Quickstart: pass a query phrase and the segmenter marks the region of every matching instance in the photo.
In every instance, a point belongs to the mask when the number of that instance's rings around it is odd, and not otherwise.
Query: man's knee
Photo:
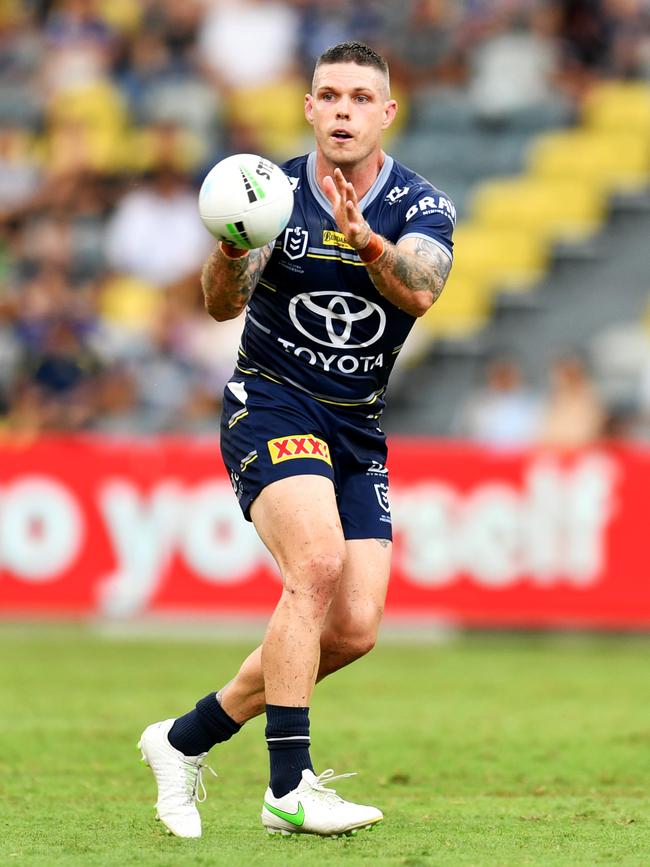
[[[381,612],[373,610],[369,612],[358,612],[346,620],[329,627],[322,637],[321,642],[321,653],[326,656],[338,659],[341,665],[347,664],[369,653],[374,647],[376,643]]]
[[[342,576],[345,563],[345,555],[344,550],[331,550],[320,552],[316,552],[307,556],[297,558],[284,570],[283,577],[284,590],[287,595],[298,600],[306,599],[318,604],[324,604],[328,606],[336,593]]]

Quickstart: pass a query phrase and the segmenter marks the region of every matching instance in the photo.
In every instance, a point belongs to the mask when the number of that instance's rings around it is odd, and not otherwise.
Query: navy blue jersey
[[[282,166],[294,189],[294,209],[288,226],[276,242],[269,261],[249,303],[238,365],[243,372],[257,371],[274,380],[296,386],[318,400],[375,415],[383,408],[383,395],[396,358],[416,319],[379,295],[358,255],[345,241],[336,224],[329,202],[317,184],[315,170],[316,154],[291,159]],[[455,209],[448,197],[416,173],[387,156],[375,183],[360,202],[361,211],[372,229],[394,243],[406,237],[424,237],[434,242],[451,258]]]

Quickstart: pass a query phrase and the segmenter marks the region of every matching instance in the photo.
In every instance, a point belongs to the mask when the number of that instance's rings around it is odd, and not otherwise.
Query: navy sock
[[[187,756],[194,756],[209,751],[214,745],[228,740],[241,729],[241,725],[237,723],[224,711],[214,692],[197,702],[195,709],[176,719],[169,732],[168,739],[172,746]]]
[[[267,725],[265,731],[270,760],[270,787],[275,797],[282,797],[297,786],[301,781],[303,769],[313,770],[309,750],[310,740],[309,707],[288,707],[266,704]]]

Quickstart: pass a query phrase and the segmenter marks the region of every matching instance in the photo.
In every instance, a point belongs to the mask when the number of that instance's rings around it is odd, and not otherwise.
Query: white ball
[[[261,156],[250,154],[236,154],[222,160],[213,167],[204,180],[199,193],[199,212],[204,225],[216,238],[230,243],[239,248],[249,249],[261,247],[273,240],[285,229],[293,209],[293,192],[288,178],[278,166]]]

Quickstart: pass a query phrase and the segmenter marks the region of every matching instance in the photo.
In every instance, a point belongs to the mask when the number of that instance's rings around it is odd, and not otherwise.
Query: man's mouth
[[[331,135],[335,139],[339,141],[344,141],[352,139],[354,137],[350,133],[343,129],[335,129]]]

